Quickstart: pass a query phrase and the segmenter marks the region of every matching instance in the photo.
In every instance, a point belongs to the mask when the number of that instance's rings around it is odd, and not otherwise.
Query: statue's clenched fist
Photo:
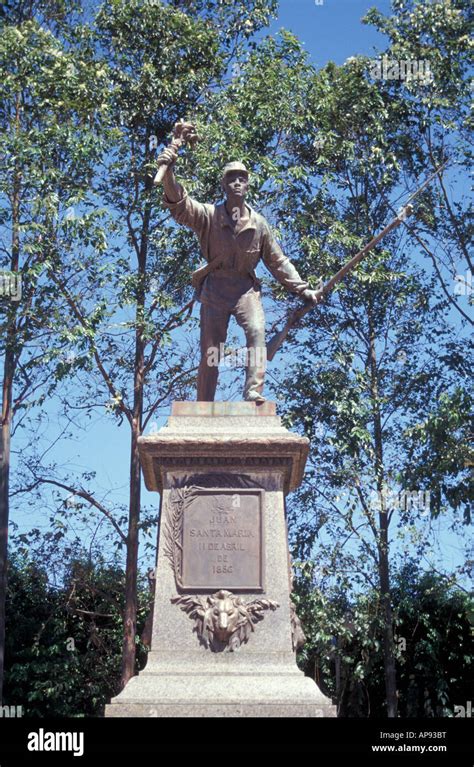
[[[157,165],[171,165],[175,163],[178,156],[177,151],[172,146],[168,146],[158,155],[157,160]]]

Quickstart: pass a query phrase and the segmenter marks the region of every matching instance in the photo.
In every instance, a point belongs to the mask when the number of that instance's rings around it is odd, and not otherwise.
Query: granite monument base
[[[122,692],[106,707],[106,716],[185,717],[335,717],[336,709],[313,682],[296,667],[295,646],[301,638],[301,629],[291,601],[291,582],[285,510],[285,495],[300,485],[308,452],[308,441],[282,427],[273,403],[233,403],[175,402],[167,424],[158,434],[140,438],[140,456],[147,488],[161,493],[161,510],[152,641],[146,669],[130,680]]]

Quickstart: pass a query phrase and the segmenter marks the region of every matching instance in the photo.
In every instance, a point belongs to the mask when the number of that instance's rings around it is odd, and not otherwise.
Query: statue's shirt
[[[216,205],[200,203],[192,198],[185,192],[180,202],[172,203],[164,197],[163,204],[168,207],[176,222],[192,229],[198,236],[202,253],[208,264],[217,258],[220,263],[206,278],[199,298],[204,303],[221,304],[229,309],[248,289],[259,288],[260,283],[254,271],[261,258],[272,274],[285,288],[294,293],[300,294],[308,287],[308,283],[303,281],[295,268],[284,254],[272,234],[265,218],[246,205],[249,215],[247,221],[234,223],[229,216],[223,203]]]

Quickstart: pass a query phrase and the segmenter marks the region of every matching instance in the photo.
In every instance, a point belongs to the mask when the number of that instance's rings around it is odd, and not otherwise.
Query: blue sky
[[[276,33],[283,27],[290,30],[303,42],[313,64],[319,68],[331,60],[340,65],[350,56],[361,54],[372,55],[385,47],[385,38],[372,28],[361,23],[361,19],[371,7],[375,6],[385,13],[390,13],[390,0],[323,0],[322,6],[313,0],[281,0],[279,16],[270,26],[269,33]],[[115,420],[105,413],[90,424],[87,430],[77,433],[74,440],[62,440],[49,452],[48,457],[62,465],[67,465],[71,474],[94,469],[97,473],[97,479],[93,486],[97,488],[97,498],[114,504],[119,502],[126,503],[128,498],[129,452],[129,430],[125,424],[119,429]],[[45,507],[23,512],[18,507],[11,516],[24,530],[36,525],[46,530],[49,526]],[[460,552],[456,540],[445,530],[438,529],[443,541],[443,564],[449,570],[460,562]],[[48,439],[53,439],[59,434],[59,423],[51,409],[50,422],[46,432]],[[158,508],[159,499],[157,493],[149,493],[144,489],[142,498],[146,505]],[[21,436],[19,433],[13,446],[14,451],[21,448]],[[161,426],[165,419],[166,413],[156,422]],[[438,519],[432,526],[441,526],[442,522]],[[101,527],[105,533],[107,522]],[[24,509],[29,508],[21,503]]]
[[[313,0],[280,0],[280,9],[278,19],[271,24],[270,31],[274,33],[282,27],[290,30],[303,42],[313,64],[320,68],[330,60],[340,65],[349,57],[359,54],[372,55],[375,49],[383,47],[385,38],[371,27],[360,23],[363,17],[371,7],[376,7],[385,14],[390,14],[390,0],[324,0],[321,6]]]

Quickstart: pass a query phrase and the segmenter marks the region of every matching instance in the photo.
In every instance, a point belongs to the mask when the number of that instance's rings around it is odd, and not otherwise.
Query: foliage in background
[[[413,561],[393,574],[392,595],[395,619],[395,635],[399,716],[408,718],[451,717],[456,715],[455,706],[465,706],[471,695],[472,668],[474,663],[472,644],[474,629],[472,597],[457,588],[453,579],[421,571]],[[297,580],[294,596],[308,641],[298,655],[298,664],[306,674],[316,679],[325,693],[336,700],[339,716],[358,717],[379,717],[384,705],[383,628],[381,604],[376,591],[366,589],[355,597],[343,590],[316,586],[313,567],[306,565]]]
[[[89,186],[92,169],[100,159],[104,146],[103,121],[107,106],[104,102],[105,71],[92,54],[86,33],[74,14],[75,4],[67,2],[32,2],[16,3],[7,8],[0,30],[0,225],[0,269],[7,271],[7,281],[21,281],[21,296],[14,300],[2,289],[0,299],[1,407],[0,440],[0,702],[3,675],[4,607],[7,566],[7,539],[9,518],[12,439],[28,430],[32,411],[36,416],[64,373],[64,360],[69,351],[69,338],[61,329],[66,323],[67,307],[60,301],[51,274],[60,273],[69,254],[67,246],[58,247],[59,232],[68,226],[68,209],[83,199]],[[96,239],[94,216],[90,217],[69,237],[68,246],[73,251],[80,241]],[[63,370],[61,376],[53,375],[56,367]]]
[[[75,717],[103,715],[104,705],[120,691],[121,644],[124,603],[124,573],[120,562],[113,565],[104,561],[99,551],[68,550],[61,546],[63,557],[61,578],[58,584],[51,583],[51,562],[24,553],[13,555],[10,562],[7,598],[7,631],[4,705],[23,706],[23,716],[71,716]],[[150,595],[141,578],[138,593],[138,632],[142,631],[149,609]],[[136,672],[146,663],[146,648],[139,642]]]

